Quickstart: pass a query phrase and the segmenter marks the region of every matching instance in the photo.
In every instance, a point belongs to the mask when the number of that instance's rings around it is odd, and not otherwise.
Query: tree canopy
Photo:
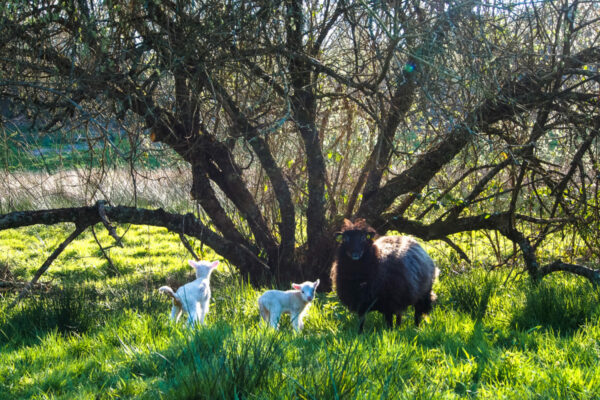
[[[450,235],[477,230],[495,230],[513,242],[522,255],[527,270],[535,280],[554,270],[569,270],[597,280],[597,271],[557,260],[542,267],[536,253],[552,233],[567,229],[579,234],[594,255],[598,256],[599,198],[600,6],[595,1],[360,1],[278,1],[38,0],[5,2],[0,7],[0,99],[10,107],[10,115],[22,116],[40,131],[71,129],[78,124],[104,126],[108,122],[128,128],[118,130],[132,144],[122,158],[131,162],[149,140],[175,153],[191,174],[191,196],[199,206],[192,216],[112,205],[91,206],[96,197],[72,211],[25,212],[20,209],[0,216],[0,230],[37,223],[75,222],[77,229],[107,221],[157,224],[201,239],[252,279],[327,279],[335,245],[333,237],[343,218],[363,217],[381,233],[394,230],[428,240],[443,240],[464,256]],[[97,129],[105,146],[113,146],[111,129]],[[3,115],[4,128],[9,129],[9,116]]]

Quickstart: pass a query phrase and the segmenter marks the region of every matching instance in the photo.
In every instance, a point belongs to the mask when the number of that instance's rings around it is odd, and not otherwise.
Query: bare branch
[[[36,272],[31,280],[22,290],[19,294],[17,298],[8,306],[8,310],[12,308],[17,304],[28,294],[31,289],[39,279],[47,270],[55,259],[63,252],[65,248],[85,230],[89,225],[84,225],[76,224],[76,229],[59,245]]]
[[[179,233],[179,236],[180,240],[184,246],[190,253],[194,258],[196,260],[200,260],[200,259],[187,239],[183,233]]]

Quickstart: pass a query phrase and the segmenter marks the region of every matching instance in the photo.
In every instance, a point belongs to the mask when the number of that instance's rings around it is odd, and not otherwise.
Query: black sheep
[[[388,325],[393,327],[393,315],[397,316],[397,326],[401,321],[401,314],[409,305],[413,305],[415,310],[415,326],[419,324],[423,313],[429,312],[436,297],[432,290],[433,281],[439,272],[426,252],[413,238],[405,236],[384,236],[376,239],[377,233],[362,219],[352,222],[345,219],[341,231],[336,234],[336,239],[340,244],[331,272],[331,279],[341,302],[359,315],[359,332],[362,332],[365,314],[370,311],[378,311],[383,314]]]

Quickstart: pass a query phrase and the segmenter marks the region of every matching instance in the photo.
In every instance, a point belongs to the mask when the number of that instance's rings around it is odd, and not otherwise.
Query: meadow
[[[164,230],[139,226],[119,226],[119,233],[126,232],[122,246],[109,249],[112,265],[102,255],[89,231],[68,247],[42,279],[45,283],[13,309],[6,308],[15,296],[15,288],[0,287],[0,399],[102,399],[119,398],[154,399],[508,399],[594,399],[600,392],[600,306],[600,292],[581,278],[555,274],[534,287],[525,275],[500,268],[488,272],[485,262],[475,268],[457,268],[448,257],[447,248],[427,247],[443,272],[434,288],[439,298],[434,310],[417,329],[408,310],[401,326],[389,331],[379,314],[369,314],[363,335],[357,334],[358,319],[338,303],[335,293],[319,293],[307,317],[303,332],[294,334],[289,319],[283,319],[279,332],[263,327],[259,320],[256,302],[262,290],[247,285],[225,261],[212,277],[213,296],[206,326],[192,329],[168,321],[169,301],[155,289],[166,283],[175,287],[193,278],[186,261],[190,257],[177,236]],[[0,232],[0,281],[23,281],[29,279],[51,251],[69,231],[69,226],[32,227]],[[210,249],[195,241],[194,246],[205,260],[218,258]],[[97,237],[107,247],[113,240],[98,226]]]

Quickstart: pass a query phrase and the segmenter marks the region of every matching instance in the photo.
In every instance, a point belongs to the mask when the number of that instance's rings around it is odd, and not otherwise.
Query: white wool
[[[311,302],[314,298],[316,289],[320,282],[318,278],[315,282],[305,282],[301,284],[291,284],[296,290],[279,291],[281,290],[270,290],[261,295],[258,301],[260,314],[264,321],[277,329],[281,314],[285,313],[289,314],[294,328],[297,332],[303,328],[303,318],[307,311]]]
[[[189,260],[190,266],[195,269],[197,279],[182,286],[175,292],[170,287],[166,286],[160,287],[158,290],[172,297],[173,303],[171,314],[171,319],[178,321],[183,312],[188,313],[188,324],[191,326],[197,323],[204,324],[204,320],[208,312],[211,294],[209,282],[211,273],[217,266],[220,262],[197,261]]]

